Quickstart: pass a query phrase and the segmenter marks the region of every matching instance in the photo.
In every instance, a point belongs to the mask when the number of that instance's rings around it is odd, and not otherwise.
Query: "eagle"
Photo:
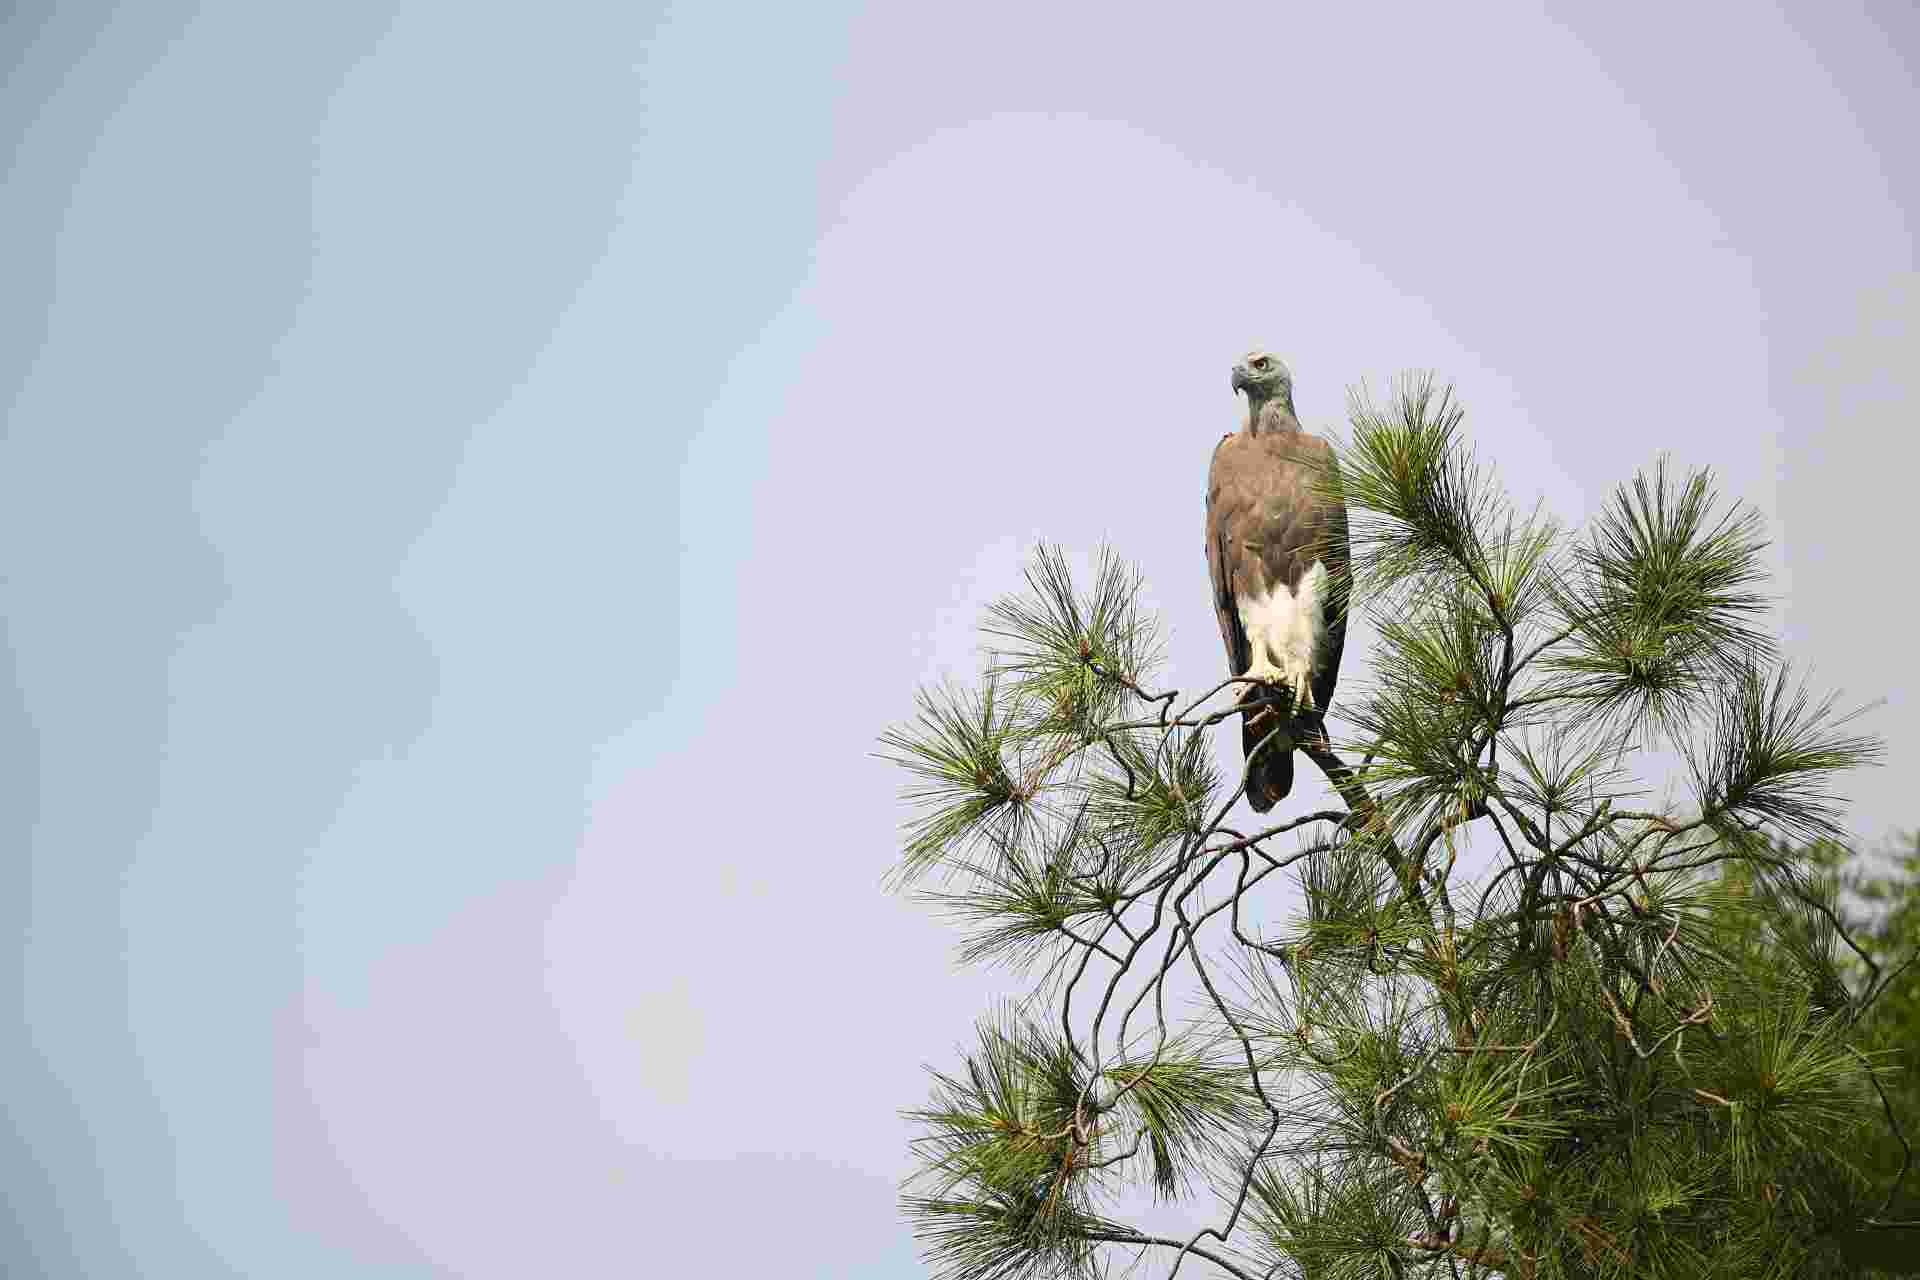
[[[1303,430],[1294,412],[1291,374],[1279,358],[1256,348],[1233,365],[1232,388],[1247,397],[1248,411],[1241,430],[1225,436],[1214,449],[1209,472],[1206,506],[1207,558],[1229,675],[1259,682],[1241,686],[1240,700],[1280,694],[1291,701],[1242,712],[1243,755],[1252,760],[1262,741],[1274,737],[1249,770],[1246,795],[1255,812],[1266,813],[1292,789],[1294,745],[1306,735],[1324,736],[1324,714],[1333,696],[1345,635],[1348,571],[1347,512],[1319,478],[1334,466],[1330,443]]]

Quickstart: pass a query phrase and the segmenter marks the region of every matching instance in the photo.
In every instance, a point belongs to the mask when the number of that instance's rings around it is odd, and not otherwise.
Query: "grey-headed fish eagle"
[[[1277,357],[1256,349],[1233,366],[1232,389],[1246,394],[1249,410],[1240,430],[1223,438],[1212,453],[1206,504],[1207,558],[1230,676],[1247,676],[1261,683],[1242,686],[1241,699],[1284,692],[1293,702],[1243,712],[1243,754],[1251,758],[1262,741],[1280,730],[1250,771],[1247,794],[1254,811],[1265,813],[1290,792],[1294,744],[1305,734],[1324,735],[1324,714],[1333,696],[1345,636],[1348,539],[1346,508],[1316,484],[1316,475],[1333,465],[1329,442],[1304,431],[1294,413],[1290,372]]]

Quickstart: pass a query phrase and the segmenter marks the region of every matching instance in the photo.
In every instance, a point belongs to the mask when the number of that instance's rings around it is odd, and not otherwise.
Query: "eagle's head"
[[[1280,359],[1261,349],[1250,351],[1233,366],[1232,387],[1235,393],[1246,391],[1254,418],[1266,402],[1275,400],[1292,412],[1291,373]]]

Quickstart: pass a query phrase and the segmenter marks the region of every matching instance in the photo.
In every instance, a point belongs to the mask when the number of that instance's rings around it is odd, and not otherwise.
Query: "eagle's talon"
[[[1288,662],[1282,683],[1284,688],[1291,694],[1295,714],[1309,712],[1314,709],[1310,667],[1306,661],[1295,660]]]
[[[1276,666],[1269,664],[1256,664],[1243,673],[1243,678],[1254,683],[1245,687],[1247,697],[1260,696],[1266,686],[1289,688],[1286,675]]]
[[[1243,698],[1255,698],[1277,692],[1287,695],[1291,703],[1291,711],[1295,714],[1310,712],[1315,709],[1310,668],[1306,663],[1289,660],[1282,666],[1270,664],[1256,664],[1243,673],[1243,678],[1254,683],[1246,688]]]

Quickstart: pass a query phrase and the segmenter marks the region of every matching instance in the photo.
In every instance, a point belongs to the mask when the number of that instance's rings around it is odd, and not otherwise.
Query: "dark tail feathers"
[[[1293,746],[1299,727],[1284,721],[1275,707],[1262,707],[1243,714],[1243,756],[1251,760],[1264,740],[1272,736],[1248,772],[1247,799],[1256,813],[1265,813],[1289,793],[1293,782]],[[1248,686],[1242,701],[1272,691],[1259,686]]]

